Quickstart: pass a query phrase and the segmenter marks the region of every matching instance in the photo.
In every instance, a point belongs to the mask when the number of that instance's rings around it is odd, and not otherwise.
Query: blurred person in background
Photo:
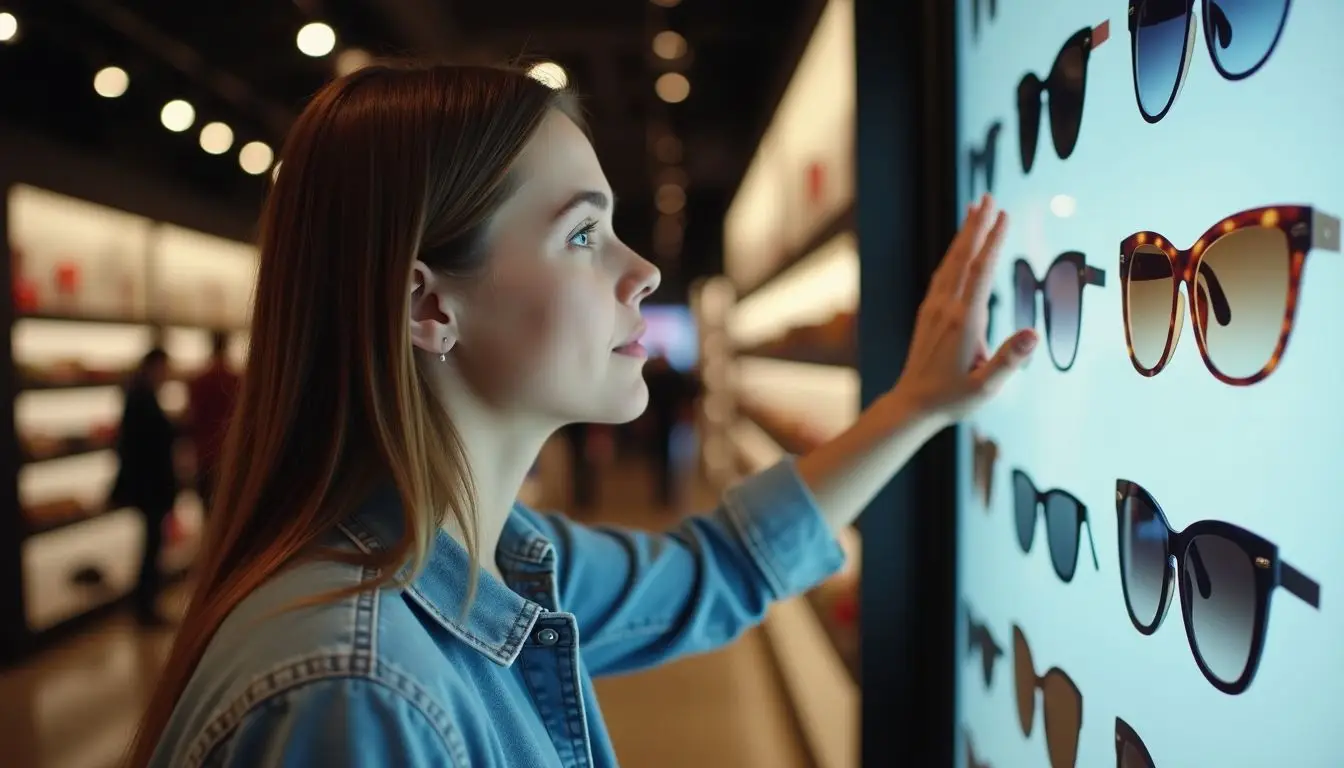
[[[262,215],[260,267],[247,372],[225,445],[211,527],[193,598],[131,752],[131,766],[211,765],[215,768],[434,766],[491,768],[617,765],[591,677],[625,673],[723,646],[762,620],[770,602],[801,593],[839,569],[845,558],[836,538],[926,440],[987,400],[1035,348],[1035,332],[1021,331],[995,353],[985,347],[986,297],[1006,222],[987,200],[973,208],[930,286],[898,385],[875,401],[851,428],[798,460],[788,458],[730,490],[720,508],[685,520],[669,534],[592,526],[525,508],[516,497],[544,443],[567,423],[628,424],[648,405],[639,307],[660,282],[658,270],[624,244],[612,227],[613,193],[587,137],[574,96],[506,68],[374,64],[325,85],[293,125]]]
[[[213,503],[215,480],[225,432],[237,395],[240,378],[233,370],[228,359],[229,334],[216,331],[212,336],[212,353],[205,369],[188,384],[188,411],[196,461],[196,485],[205,511],[208,515]]]
[[[177,491],[177,480],[174,459],[175,427],[161,406],[158,397],[159,390],[169,378],[169,357],[163,349],[156,347],[147,353],[125,387],[123,412],[115,446],[119,467],[109,499],[109,508],[136,508],[144,517],[144,543],[140,568],[133,599],[137,619],[145,626],[160,626],[166,623],[156,606],[162,583],[159,561],[163,548],[165,522],[172,511]]]

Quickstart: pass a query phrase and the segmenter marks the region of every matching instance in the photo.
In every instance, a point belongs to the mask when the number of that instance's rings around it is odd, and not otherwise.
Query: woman
[[[161,589],[160,557],[163,548],[164,524],[172,510],[177,490],[177,482],[174,460],[175,427],[158,402],[158,391],[168,378],[168,357],[165,351],[156,347],[146,354],[125,388],[123,413],[116,443],[119,468],[109,499],[109,508],[134,507],[144,515],[145,529],[139,575],[133,595],[133,602],[138,622],[147,627],[161,626],[166,623],[157,609],[157,599]]]
[[[800,460],[783,462],[728,493],[721,508],[666,535],[594,529],[528,510],[514,500],[545,439],[568,422],[629,422],[646,406],[639,306],[658,284],[658,270],[621,243],[611,226],[612,195],[571,98],[512,71],[487,68],[375,66],[336,81],[317,94],[290,132],[280,173],[265,207],[248,373],[229,433],[200,584],[132,753],[135,766],[560,766],[616,764],[589,677],[643,668],[724,644],[760,620],[769,602],[806,589],[842,565],[833,532],[843,529],[927,438],[987,398],[1035,346],[1029,331],[988,358],[983,342],[989,278],[1006,223],[987,202],[974,208],[932,285],[901,382],[842,436]]]

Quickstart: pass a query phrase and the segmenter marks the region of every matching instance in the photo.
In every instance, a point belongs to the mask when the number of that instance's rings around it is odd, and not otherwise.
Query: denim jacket
[[[150,764],[155,768],[309,768],[440,766],[447,768],[588,768],[617,765],[590,677],[631,671],[723,646],[762,619],[770,602],[802,592],[841,567],[845,557],[789,459],[729,490],[713,515],[694,517],[666,535],[590,527],[516,506],[508,520],[495,557],[506,584],[482,571],[476,600],[462,619],[469,568],[466,550],[440,531],[427,567],[409,587],[387,587],[319,605],[281,610],[301,598],[357,585],[377,575],[359,566],[327,560],[303,562],[277,575],[242,601],[219,628],[183,692]],[[386,548],[398,531],[399,503],[392,492],[371,497],[337,532],[350,551]]]

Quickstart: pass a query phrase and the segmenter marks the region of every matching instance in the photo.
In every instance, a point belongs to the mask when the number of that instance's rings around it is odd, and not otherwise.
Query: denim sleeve
[[[434,768],[467,768],[464,759],[455,759],[445,736],[436,730],[425,713],[407,697],[376,681],[356,678],[339,678],[307,683],[267,699],[250,712],[233,735],[216,749],[206,765],[222,768],[374,768],[410,766]]]
[[[613,674],[649,667],[678,657],[722,647],[762,620],[769,603],[805,591],[843,566],[845,556],[789,458],[727,491],[720,507],[711,514],[693,517],[666,533],[648,533],[605,527],[587,527],[554,515],[547,516],[557,553],[561,607],[577,617],[581,653],[591,675]]]

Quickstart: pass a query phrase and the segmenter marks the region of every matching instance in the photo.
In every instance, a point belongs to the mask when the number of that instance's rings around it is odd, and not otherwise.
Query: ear
[[[409,333],[414,346],[427,352],[438,355],[446,354],[458,342],[460,327],[454,300],[448,292],[447,281],[418,259],[413,263],[411,284],[410,321]]]

